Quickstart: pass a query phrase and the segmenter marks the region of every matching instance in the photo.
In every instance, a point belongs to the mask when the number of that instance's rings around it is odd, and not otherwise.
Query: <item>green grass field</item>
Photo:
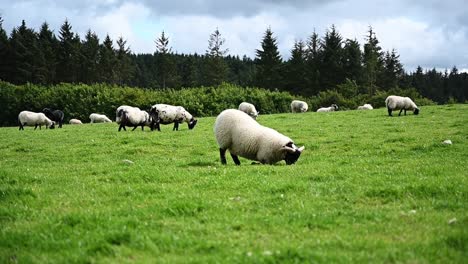
[[[162,126],[162,132],[136,131],[117,132],[117,124],[87,124],[80,126],[65,125],[62,129],[34,131],[30,126],[21,131],[16,127],[0,128],[0,263],[78,263],[87,262],[110,263],[246,263],[301,263],[308,262],[331,263],[395,262],[414,263],[467,263],[468,253],[468,105],[423,106],[420,114],[389,118],[385,109],[323,113],[261,115],[257,121],[292,138],[298,146],[305,145],[306,149],[295,165],[288,166],[283,162],[273,165],[251,165],[250,161],[241,158],[241,166],[236,166],[227,154],[228,165],[222,167],[213,133],[214,118],[200,118],[197,127],[189,131],[185,123],[178,132],[172,131],[172,126]],[[446,139],[452,140],[453,145],[441,144]]]

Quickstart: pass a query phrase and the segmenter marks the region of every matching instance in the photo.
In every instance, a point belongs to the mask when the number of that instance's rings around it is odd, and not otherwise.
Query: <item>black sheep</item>
[[[48,118],[57,123],[59,128],[62,128],[63,121],[64,119],[64,115],[63,111],[59,110],[53,110],[49,108],[44,108],[42,111]]]

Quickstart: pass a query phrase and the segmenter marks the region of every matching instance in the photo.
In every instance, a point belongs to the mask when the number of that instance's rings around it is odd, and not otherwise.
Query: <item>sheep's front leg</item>
[[[220,155],[221,163],[224,165],[226,165],[226,156],[225,158],[226,149],[224,149],[220,148],[219,151],[220,151]]]
[[[175,120],[174,125],[173,132],[174,130],[178,131],[179,123],[176,121]]]
[[[124,125],[120,124],[118,131],[120,132],[123,127],[124,131],[126,131],[126,129]]]
[[[240,162],[237,155],[233,155],[231,152],[230,154],[233,160],[236,165],[240,165]]]
[[[404,109],[401,109],[399,113],[399,117],[401,114]]]

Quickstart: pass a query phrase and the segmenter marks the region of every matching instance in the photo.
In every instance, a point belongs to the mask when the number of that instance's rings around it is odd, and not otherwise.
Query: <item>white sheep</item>
[[[392,111],[395,110],[400,110],[399,115],[400,116],[402,111],[404,111],[404,115],[406,115],[406,111],[409,110],[409,111],[413,111],[415,115],[418,115],[420,110],[419,109],[413,101],[408,97],[404,97],[392,95],[386,98],[385,103],[388,110],[389,117],[390,116],[392,116]]]
[[[243,102],[239,105],[238,110],[239,110],[244,112],[251,116],[254,120],[255,119],[258,117],[259,113],[256,109],[254,105],[250,103],[244,102]]]
[[[69,124],[76,125],[82,124],[82,121],[78,119],[70,119]]]
[[[144,130],[144,126],[151,126],[152,122],[148,112],[140,110],[138,107],[122,107],[117,114],[117,118],[119,119],[119,127],[118,131],[121,131],[122,127],[126,132],[126,126],[131,126],[135,127],[131,130],[133,131],[139,126],[141,126],[142,130]]]
[[[55,127],[55,122],[51,120],[43,113],[39,113],[28,111],[23,111],[19,113],[18,118],[19,126],[19,130],[24,130],[24,126],[35,126],[34,130],[36,130],[39,125],[40,130],[41,129],[41,125],[45,125],[47,130],[47,128],[54,129]]]
[[[151,107],[150,112],[151,117],[153,121],[152,130],[156,129],[160,132],[160,124],[169,124],[174,123],[173,132],[174,130],[178,131],[179,123],[186,122],[189,129],[193,129],[197,123],[197,120],[187,111],[181,106],[176,106],[164,104],[156,104]]]
[[[329,107],[323,107],[318,109],[317,112],[332,112],[338,110],[338,106],[335,104],[333,104]]]
[[[291,106],[291,112],[294,113],[298,113],[307,112],[308,108],[308,104],[306,102],[298,100],[293,100],[290,106]]]
[[[107,116],[102,114],[93,113],[89,115],[90,123],[112,123],[112,122]]]
[[[219,146],[221,163],[226,164],[225,153],[228,149],[236,165],[240,165],[239,156],[252,160],[258,161],[264,164],[273,164],[284,159],[288,165],[295,163],[304,149],[304,146],[297,148],[291,139],[270,128],[265,127],[261,125],[244,112],[233,109],[228,109],[220,113],[216,119],[214,129],[216,139]]]
[[[365,104],[361,106],[357,106],[359,107],[356,109],[361,110],[372,110],[373,108],[371,104]]]
[[[128,109],[138,108],[136,109],[140,110],[139,108],[126,105],[123,105],[119,106],[116,110],[116,123],[119,124],[120,124],[120,122],[121,116],[120,118],[119,113],[121,110]]]

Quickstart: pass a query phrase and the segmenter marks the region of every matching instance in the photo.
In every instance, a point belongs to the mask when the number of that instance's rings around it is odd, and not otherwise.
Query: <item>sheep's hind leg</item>
[[[404,109],[401,109],[399,113],[399,117],[401,114]]]
[[[390,108],[388,108],[388,112],[389,116],[392,116],[392,109]]]
[[[240,165],[240,162],[237,155],[233,155],[231,152],[230,154],[233,160],[236,165]]]
[[[224,165],[226,165],[226,156],[225,158],[226,149],[224,149],[220,148],[219,151],[220,151],[220,155],[221,163]]]

